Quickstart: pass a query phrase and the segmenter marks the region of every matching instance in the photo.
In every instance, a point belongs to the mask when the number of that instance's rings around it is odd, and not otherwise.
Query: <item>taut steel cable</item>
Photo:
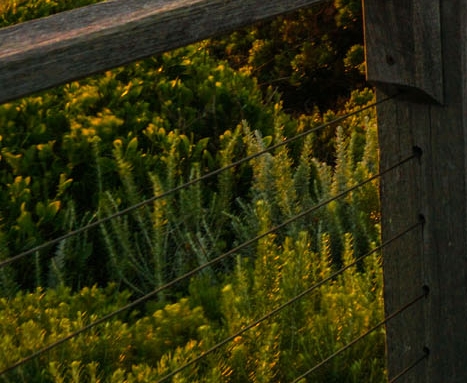
[[[405,375],[411,370],[423,361],[429,357],[430,351],[428,347],[424,347],[423,350],[423,355],[413,362],[408,366],[405,368],[398,374],[391,379],[390,379],[388,383],[392,383],[396,382],[400,378]]]

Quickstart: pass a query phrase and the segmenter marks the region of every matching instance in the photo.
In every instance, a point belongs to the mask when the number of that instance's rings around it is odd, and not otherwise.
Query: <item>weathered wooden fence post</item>
[[[421,158],[406,164],[383,178],[381,184],[383,238],[390,238],[415,221],[420,213],[427,219],[424,226],[386,248],[384,252],[385,309],[388,314],[396,310],[419,293],[424,284],[431,288],[428,297],[387,324],[388,371],[390,379],[423,355],[423,347],[429,347],[430,355],[397,382],[462,383],[467,382],[467,366],[464,358],[467,348],[467,76],[467,2],[463,0],[440,1],[436,0],[364,0],[367,65],[368,79],[377,85],[379,97],[401,91],[401,95],[378,107],[378,116],[381,168],[386,168],[409,154],[414,146],[420,147],[424,153]]]

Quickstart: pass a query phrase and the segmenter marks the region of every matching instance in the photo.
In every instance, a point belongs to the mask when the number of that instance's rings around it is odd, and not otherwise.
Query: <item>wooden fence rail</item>
[[[378,111],[381,168],[385,168],[407,156],[414,146],[421,148],[423,154],[417,166],[405,166],[383,177],[381,184],[383,240],[391,237],[422,214],[427,219],[422,231],[405,237],[384,249],[385,308],[387,313],[391,313],[410,297],[418,294],[424,284],[430,287],[430,293],[425,303],[406,311],[387,325],[388,376],[393,376],[419,358],[424,349],[430,349],[430,357],[397,382],[467,383],[464,354],[467,349],[467,45],[467,2],[463,0],[364,0],[365,28],[368,79],[376,84],[379,96],[402,92],[402,96],[380,105]],[[319,0],[114,0],[82,8],[0,30],[0,102],[6,101],[229,31],[246,25],[323,1]]]
[[[214,36],[231,31],[250,24],[321,2],[324,0],[271,0],[265,1],[247,0],[114,0],[99,3],[9,27],[0,29],[0,103],[112,68]]]

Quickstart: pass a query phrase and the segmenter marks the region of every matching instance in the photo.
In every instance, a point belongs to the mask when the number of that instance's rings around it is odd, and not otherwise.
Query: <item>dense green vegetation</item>
[[[227,60],[233,67],[249,73],[256,77],[262,89],[266,89],[271,85],[279,90],[283,97],[286,110],[295,114],[304,112],[311,113],[316,106],[323,108],[332,108],[341,107],[350,96],[351,91],[364,86],[364,75],[363,30],[361,0],[336,0],[320,3],[309,9],[301,10],[291,15],[279,17],[270,22],[261,23],[246,29],[237,31],[225,38],[211,40],[208,45],[211,52],[218,58]]]
[[[34,253],[0,270],[0,371],[16,361],[202,265],[260,234],[265,236],[133,309],[89,330],[0,377],[4,382],[155,382],[202,353],[376,247],[379,242],[378,182],[370,183],[272,233],[267,231],[377,173],[378,164],[375,113],[371,109],[314,133],[163,198],[154,199],[129,213]],[[358,31],[359,1],[336,1],[215,40],[199,43],[0,106],[0,260],[6,259],[63,234],[103,218],[262,150],[373,101],[373,93],[361,87]],[[173,382],[289,382],[378,322],[382,318],[381,277],[378,253],[373,253],[341,275],[247,331],[174,376]],[[385,376],[383,330],[379,330],[308,377],[309,382],[382,382]],[[4,3],[0,9],[2,25],[8,25],[90,2],[45,1]],[[332,104],[336,112],[319,112]]]

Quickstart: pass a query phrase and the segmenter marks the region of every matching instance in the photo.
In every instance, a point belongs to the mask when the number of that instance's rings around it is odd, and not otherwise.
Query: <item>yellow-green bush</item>
[[[359,78],[360,52],[352,38],[334,42],[329,35],[347,27],[360,17],[359,1],[341,0],[233,35],[227,48],[231,65],[214,57],[216,42],[196,44],[0,106],[0,260],[129,207],[255,153],[366,104],[374,98],[370,90],[354,92],[340,111],[323,113],[298,100],[309,90],[324,96],[323,106],[350,92],[347,84],[331,84],[326,80]],[[266,236],[192,278],[161,292],[145,305],[98,325],[3,375],[2,382],[154,382],[180,368],[227,337],[234,335],[233,339],[173,376],[172,382],[290,382],[382,319],[381,276],[377,253],[246,331],[241,330],[375,247],[379,242],[378,181],[374,181]],[[136,298],[211,260],[234,247],[335,196],[378,172],[375,111],[369,110],[296,141],[165,198],[157,199],[134,211],[36,253],[0,271],[0,370],[106,315]],[[311,382],[380,382],[384,380],[383,333],[380,329],[307,378]],[[0,25],[12,24],[90,2],[46,1],[8,1],[0,5]],[[304,32],[312,30],[321,17],[333,21],[327,34],[295,46]],[[274,84],[277,78],[287,88],[285,103],[307,113],[292,117],[285,112],[277,90],[264,84]],[[334,96],[322,91],[323,83],[342,91]],[[310,88],[317,75],[324,74],[318,87]],[[332,76],[332,67],[348,72]],[[239,57],[246,49],[249,58]]]

